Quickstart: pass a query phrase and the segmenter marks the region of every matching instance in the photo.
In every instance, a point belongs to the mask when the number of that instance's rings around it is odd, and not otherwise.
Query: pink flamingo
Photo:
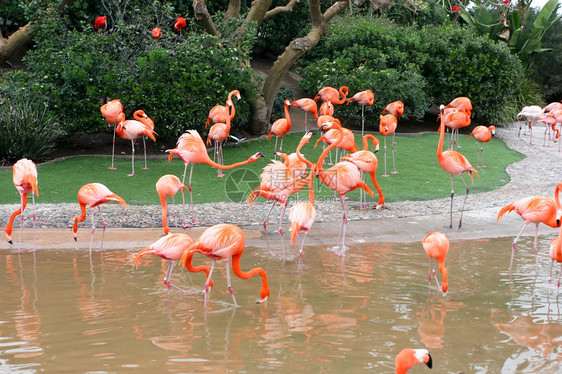
[[[206,310],[209,295],[209,291],[211,284],[211,277],[215,264],[217,260],[225,260],[226,265],[227,287],[235,305],[238,305],[235,298],[230,278],[230,268],[229,263],[232,258],[232,270],[240,279],[249,279],[256,275],[260,275],[262,280],[262,285],[260,293],[260,300],[256,303],[265,303],[270,294],[266,272],[261,268],[255,268],[247,272],[243,272],[240,267],[240,259],[245,247],[245,240],[243,231],[237,226],[232,224],[219,224],[206,229],[196,242],[195,242],[185,251],[180,260],[180,262],[185,264],[190,255],[195,252],[199,252],[213,260],[207,279],[205,286],[205,300],[204,305]]]
[[[230,115],[226,115],[226,123],[215,123],[210,129],[207,138],[207,146],[211,145],[212,140],[214,144],[214,152],[213,154],[217,156],[217,162],[222,165],[224,164],[222,148],[223,142],[227,140],[230,135],[231,125],[231,120]],[[217,177],[223,177],[224,175],[220,169],[218,169]],[[233,106],[232,101],[227,101],[227,107],[232,108]]]
[[[285,118],[278,119],[272,124],[271,129],[267,137],[268,141],[271,139],[271,135],[275,135],[276,139],[275,147],[274,151],[277,152],[277,144],[279,137],[281,140],[279,151],[282,152],[283,139],[286,134],[290,131],[291,125],[291,121],[289,113],[289,107],[292,103],[288,100],[285,100],[284,105]]]
[[[525,222],[524,225],[512,244],[512,254],[509,268],[511,272],[514,255],[518,240],[522,233],[529,223],[534,223],[536,227],[534,242],[534,249],[537,266],[538,266],[538,252],[537,245],[539,224],[542,223],[552,227],[560,227],[560,220],[557,216],[557,212],[560,208],[559,192],[562,188],[562,182],[555,187],[555,199],[548,197],[541,196],[535,197],[529,197],[517,200],[503,207],[498,213],[497,222],[507,213],[513,211],[520,215]]]
[[[446,107],[447,108],[454,108],[460,111],[465,112],[470,118],[472,109],[473,109],[471,101],[468,97],[457,97],[449,103]]]
[[[153,120],[142,110],[138,110],[133,113],[133,115],[134,119],[140,122],[152,131],[154,131],[155,126]],[[142,170],[147,170],[148,168],[147,164],[146,151],[146,139],[147,135],[142,137],[143,141],[143,146],[145,158],[145,165]],[[156,134],[155,131],[154,134]]]
[[[543,147],[550,147],[551,133],[551,128],[554,133],[553,138],[553,142],[557,142],[559,135],[559,131],[556,127],[557,123],[558,123],[556,119],[552,113],[546,113],[537,120],[537,124],[540,123],[545,123],[545,131],[543,141]],[[549,142],[547,143],[546,139],[548,134]],[[560,143],[559,145],[559,151],[560,149]]]
[[[489,142],[495,133],[495,126],[492,125],[488,127],[484,126],[476,126],[468,136],[469,139],[472,135],[479,143],[479,147],[477,149],[477,163],[476,167],[486,167],[483,162],[483,143]]]
[[[213,123],[226,123],[229,117],[231,121],[234,117],[236,112],[233,104],[232,97],[235,96],[239,101],[241,98],[240,92],[237,90],[232,90],[228,95],[227,102],[226,100],[227,105],[217,105],[212,108],[209,113],[206,123],[205,128],[207,128],[212,120]],[[232,107],[233,108],[229,109],[229,102]]]
[[[359,150],[343,157],[342,160],[348,161],[356,165],[359,170],[362,174],[362,180],[364,181],[365,173],[369,173],[371,177],[371,180],[379,195],[379,199],[375,209],[381,208],[385,202],[382,190],[376,179],[376,172],[378,165],[378,160],[375,154],[368,150],[368,140],[371,140],[375,148],[375,152],[377,152],[379,148],[379,140],[369,133],[363,137],[363,150]],[[360,190],[360,209],[367,209],[366,197],[363,190]]]
[[[308,131],[307,126],[307,114],[310,113],[314,115],[315,119],[319,118],[318,117],[318,110],[316,102],[312,99],[308,98],[301,98],[301,99],[294,101],[290,104],[290,106],[298,108],[304,111],[305,113],[305,132],[307,132]]]
[[[551,241],[550,246],[550,256],[552,261],[551,264],[549,279],[549,283],[551,283],[552,277],[552,271],[553,265],[555,261],[561,264],[557,286],[558,288],[560,287],[562,271],[562,225],[558,236]]]
[[[407,348],[402,350],[397,356],[395,362],[395,366],[396,374],[406,374],[409,369],[420,363],[425,363],[431,370],[432,366],[432,359],[429,353],[426,349],[411,349]]]
[[[121,113],[119,116],[119,123],[116,128],[117,135],[124,139],[128,139],[131,140],[132,148],[132,172],[127,176],[134,176],[134,166],[135,144],[135,140],[143,136],[148,136],[154,141],[156,141],[155,135],[156,133],[143,123],[139,121],[135,120],[125,120],[125,114]],[[146,150],[145,148],[145,169],[146,167]]]
[[[23,158],[16,162],[13,166],[13,183],[20,195],[21,201],[20,207],[15,211],[12,214],[5,229],[7,240],[10,244],[14,244],[11,237],[12,232],[13,222],[16,216],[21,214],[20,229],[20,236],[19,241],[22,242],[23,212],[26,207],[29,193],[31,193],[33,210],[33,212],[34,247],[32,251],[36,251],[35,244],[35,236],[36,220],[34,194],[39,198],[39,193],[37,183],[37,169],[35,164],[30,160]]]
[[[461,111],[455,108],[448,108],[444,110],[444,116],[445,126],[451,130],[451,149],[454,149],[455,146],[461,148],[459,144],[459,139],[458,130],[461,128],[468,127],[471,123],[471,118],[465,111]]]
[[[389,176],[387,172],[387,168],[386,155],[387,151],[386,140],[386,136],[392,134],[392,139],[391,146],[393,163],[393,167],[392,174],[398,174],[395,164],[394,145],[395,133],[397,126],[397,117],[391,114],[384,115],[380,115],[380,119],[379,130],[380,134],[384,137],[384,157],[385,171],[382,176],[385,177]]]
[[[326,148],[320,156],[316,164],[320,181],[328,187],[336,192],[340,196],[343,213],[342,222],[338,239],[338,243],[336,249],[339,249],[339,254],[344,254],[346,249],[345,244],[345,234],[347,223],[347,211],[344,197],[347,192],[352,191],[358,188],[363,188],[373,198],[373,192],[361,179],[360,173],[357,166],[349,162],[339,162],[327,170],[323,168],[323,161],[330,150],[338,145],[343,139],[343,131],[339,125],[334,122],[323,124],[322,129],[326,128],[330,129],[334,128],[340,130],[340,138]]]
[[[183,226],[187,227],[198,224],[194,218],[192,191],[191,185],[193,168],[196,163],[201,163],[208,164],[213,167],[224,170],[233,168],[255,162],[260,158],[265,156],[263,153],[259,152],[251,156],[248,160],[228,165],[221,165],[211,160],[208,154],[204,143],[199,133],[195,130],[189,130],[178,139],[176,148],[165,150],[170,154],[168,158],[170,163],[174,155],[177,155],[183,161],[185,165],[182,182],[184,185],[187,172],[187,167],[191,162],[191,168],[189,180],[187,187],[190,195],[191,215],[191,224]]]
[[[334,105],[329,101],[325,101],[327,102],[323,102],[320,107],[319,112],[320,115],[324,115],[333,116],[335,110]]]
[[[478,173],[466,158],[459,152],[452,150],[448,150],[444,152],[442,150],[444,140],[445,122],[444,107],[442,104],[440,107],[441,116],[440,135],[437,151],[437,157],[439,165],[451,176],[451,192],[450,215],[450,224],[447,228],[452,228],[452,213],[454,193],[453,182],[453,175],[459,175],[466,189],[466,193],[461,212],[459,223],[459,229],[462,225],[462,216],[469,192],[469,188],[461,175],[465,172],[469,174],[473,183],[473,171],[478,177]]]
[[[402,101],[396,101],[389,104],[384,108],[383,113],[384,114],[385,112],[389,114],[391,114],[397,117],[403,115],[404,111],[404,105]]]
[[[74,221],[73,230],[74,240],[77,241],[78,222],[83,222],[86,217],[86,206],[89,206],[91,210],[91,215],[92,227],[90,245],[90,256],[91,254],[95,229],[94,216],[94,208],[98,207],[102,221],[102,237],[100,250],[103,250],[104,232],[105,234],[106,224],[101,209],[100,205],[109,201],[113,201],[117,202],[126,208],[127,206],[126,202],[118,195],[110,191],[105,185],[98,183],[90,183],[81,187],[78,193],[78,200],[81,211],[81,216],[76,216]]]
[[[162,214],[162,219],[163,229],[165,234],[169,234],[170,230],[167,223],[168,212],[166,199],[171,196],[174,201],[174,197],[181,189],[183,206],[182,219],[183,225],[185,225],[185,202],[184,189],[188,188],[175,176],[175,175],[167,174],[158,179],[156,186],[156,190],[159,196],[161,202]],[[175,206],[175,200],[174,203]]]
[[[123,107],[119,99],[114,99],[101,106],[100,110],[102,114],[106,120],[109,126],[113,125],[114,132],[113,133],[112,158],[112,163],[109,169],[115,170],[114,163],[116,126],[119,121],[119,116],[123,111]]]
[[[374,102],[374,93],[370,90],[366,90],[357,93],[347,100],[347,104],[349,104],[349,102],[354,101],[360,104],[362,109],[362,113],[361,117],[362,123],[362,129],[361,133],[363,137],[364,133],[364,109],[365,105],[367,105],[372,106]]]
[[[525,106],[517,115],[517,119],[519,122],[522,117],[525,117],[530,131],[530,144],[532,144],[532,128],[536,123],[540,117],[542,117],[544,113],[543,109],[539,106],[533,105],[535,106]],[[518,137],[521,133],[521,122],[519,128]]]
[[[324,102],[330,101],[333,104],[337,104],[337,105],[345,103],[350,89],[346,86],[340,86],[339,90],[332,87],[326,87],[322,88],[314,98],[314,102],[320,100]],[[341,94],[341,99],[340,97]]]
[[[175,262],[179,260],[183,254],[194,243],[189,235],[181,233],[177,233],[175,234],[169,234],[161,238],[138,253],[132,261],[132,266],[138,268],[139,265],[143,256],[148,255],[154,255],[169,261],[167,270],[163,282],[167,287],[169,292],[172,287],[180,291],[185,293],[186,291],[171,283],[171,277]],[[209,276],[210,272],[208,267],[204,266],[193,267],[191,261],[192,256],[186,257],[185,266],[191,272],[197,272],[204,271]],[[213,285],[213,281],[210,280],[210,289]]]
[[[440,232],[432,232],[427,234],[422,241],[422,245],[426,254],[429,257],[428,262],[428,279],[431,286],[431,259],[434,258],[438,261],[439,270],[443,276],[443,282],[441,287],[440,285],[434,268],[433,271],[433,275],[437,284],[441,289],[444,295],[447,293],[448,287],[448,273],[445,264],[445,258],[449,249],[449,241],[446,235]]]

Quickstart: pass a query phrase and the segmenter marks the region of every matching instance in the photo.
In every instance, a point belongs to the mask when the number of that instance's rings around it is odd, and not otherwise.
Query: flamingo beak
[[[259,157],[265,157],[267,156],[263,153],[262,152],[258,152]]]
[[[426,364],[428,367],[429,368],[431,369],[432,367],[432,359],[430,355],[428,353],[428,356],[429,358],[427,363]]]
[[[256,304],[263,304],[267,301],[268,297],[264,297],[266,298],[256,301]]]

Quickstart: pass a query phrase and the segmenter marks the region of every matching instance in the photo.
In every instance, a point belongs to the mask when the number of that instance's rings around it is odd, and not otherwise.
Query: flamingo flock
[[[349,213],[346,201],[346,193],[361,189],[359,209],[367,209],[366,194],[374,197],[373,190],[365,183],[365,174],[370,174],[372,184],[378,195],[377,209],[384,207],[385,201],[382,190],[376,179],[378,160],[375,154],[379,149],[379,140],[372,134],[365,134],[365,106],[374,106],[374,93],[370,90],[361,91],[349,97],[349,88],[342,85],[339,89],[328,87],[322,88],[313,99],[305,98],[293,101],[284,100],[285,117],[272,123],[268,138],[275,137],[274,155],[280,157],[284,162],[274,159],[263,168],[260,184],[252,190],[247,200],[251,206],[260,196],[272,202],[263,224],[264,233],[271,253],[267,222],[273,208],[278,202],[281,206],[278,232],[283,240],[283,219],[292,195],[308,187],[308,199],[293,204],[289,213],[291,244],[298,249],[299,264],[302,265],[305,239],[314,224],[317,214],[314,195],[315,180],[333,190],[341,205],[342,217],[336,246],[329,249],[344,257],[348,248],[345,244]],[[222,177],[222,171],[255,162],[266,156],[259,152],[240,162],[224,165],[222,145],[230,135],[231,121],[235,115],[233,98],[241,99],[239,91],[235,89],[229,93],[225,106],[217,105],[209,112],[206,127],[213,123],[208,132],[207,145],[214,143],[214,161],[209,157],[204,141],[196,130],[189,130],[179,137],[175,148],[166,150],[170,163],[176,154],[184,163],[183,180],[172,174],[163,175],[156,183],[156,191],[161,201],[163,236],[139,252],[131,263],[137,268],[145,255],[156,255],[169,263],[163,282],[170,293],[171,288],[183,293],[188,292],[172,283],[172,273],[176,261],[192,272],[205,272],[206,278],[203,289],[205,309],[210,301],[210,291],[214,284],[212,276],[217,261],[225,262],[226,287],[231,296],[233,305],[238,306],[231,281],[231,271],[241,279],[249,279],[257,275],[261,277],[261,288],[256,303],[263,304],[269,299],[270,291],[266,271],[259,266],[247,272],[241,269],[241,258],[245,248],[244,231],[236,225],[223,223],[209,227],[195,240],[185,233],[173,233],[168,224],[167,198],[174,198],[178,192],[182,193],[182,228],[198,225],[193,212],[192,180],[193,168],[196,163],[210,165],[218,170],[218,177]],[[458,130],[471,124],[472,105],[469,98],[459,97],[447,105],[440,105],[440,124],[436,163],[451,176],[449,229],[453,228],[453,177],[458,174],[466,189],[458,226],[460,230],[469,189],[462,175],[467,173],[473,182],[473,174],[479,176],[477,171],[459,151]],[[537,230],[540,223],[559,228],[561,237],[559,192],[562,188],[562,183],[555,188],[555,198],[543,197],[532,197],[515,201],[500,210],[497,221],[510,211],[516,211],[526,222],[512,244],[511,269],[517,241],[528,224],[535,223]],[[108,125],[114,127],[113,146],[117,135],[132,142],[132,170],[130,176],[134,175],[135,140],[148,137],[156,141],[153,121],[141,110],[135,111],[133,120],[127,120],[120,99],[105,103],[100,110]],[[101,183],[89,183],[79,189],[78,198],[81,214],[75,217],[72,232],[77,241],[78,224],[86,219],[86,207],[90,208],[91,223],[90,256],[92,252],[95,228],[94,212],[97,206],[102,223],[101,251],[106,227],[100,204],[113,201],[127,208],[125,200]],[[445,261],[449,248],[449,241],[445,233],[437,231],[427,234],[420,243],[429,259],[428,278],[430,286],[434,278],[443,296],[447,296],[449,285]],[[39,196],[35,163],[23,158],[14,165],[14,184],[21,196],[21,205],[11,216],[5,230],[8,242],[12,243],[12,228],[15,217],[21,214],[20,235],[28,194]],[[334,116],[335,106],[356,101],[361,107],[361,130],[364,149],[358,149],[353,131],[343,127],[341,121]],[[387,105],[380,117],[380,134],[385,140],[385,177],[386,173],[386,136],[392,134],[393,174],[397,174],[394,151],[394,138],[399,118],[404,112],[404,105],[400,100]],[[524,108],[517,118],[526,117],[530,132],[537,122],[545,122],[554,131],[562,116],[562,104],[554,103],[544,108]],[[295,107],[305,112],[305,132],[294,153],[283,153],[283,138],[291,129],[290,107]],[[432,368],[432,358],[427,350],[407,348],[398,353],[395,364],[396,373],[405,373],[416,364],[423,363]],[[303,150],[316,131],[308,131],[307,116],[308,112],[315,117],[319,131],[323,133],[315,144],[324,141],[327,146],[316,160],[307,159]],[[476,167],[484,167],[483,154],[483,143],[489,142],[495,131],[495,126],[476,126],[469,135],[479,142]],[[562,263],[562,240],[559,236],[551,242],[550,251],[551,260]],[[196,252],[212,260],[211,266],[195,266],[191,263]],[[326,158],[334,148],[344,152],[330,167],[324,167]],[[191,220],[186,222],[184,193],[187,188],[190,196]],[[443,151],[445,128],[451,129],[450,149]],[[432,259],[436,260],[442,276],[441,284],[431,264]],[[185,27],[179,18],[175,27],[180,33]],[[190,179],[186,185],[187,167],[191,164]],[[374,152],[369,151],[369,141],[374,146]],[[110,169],[114,169],[114,149]],[[537,257],[537,233],[534,250]],[[303,235],[299,246],[296,238]],[[145,144],[145,169],[147,167]],[[100,23],[96,29],[104,27]]]

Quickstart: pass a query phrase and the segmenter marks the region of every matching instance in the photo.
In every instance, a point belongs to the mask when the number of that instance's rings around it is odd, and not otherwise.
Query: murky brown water
[[[134,372],[353,373],[393,373],[394,357],[404,347],[427,347],[433,356],[434,370],[416,366],[411,373],[559,373],[562,365],[562,312],[555,282],[548,284],[550,264],[548,246],[551,236],[540,239],[540,269],[536,278],[531,236],[521,239],[510,282],[508,271],[511,238],[460,242],[452,242],[447,261],[449,272],[449,295],[444,299],[435,287],[427,288],[427,259],[420,244],[374,244],[351,247],[344,260],[323,248],[305,247],[304,267],[299,273],[296,262],[268,256],[266,249],[248,247],[242,258],[243,270],[260,265],[267,270],[272,295],[265,306],[253,304],[259,297],[260,277],[249,280],[232,279],[240,308],[232,308],[222,265],[214,273],[215,284],[207,313],[203,308],[204,275],[175,269],[173,281],[193,293],[185,295],[173,290],[169,295],[162,282],[167,264],[158,258],[145,258],[138,270],[131,269],[130,263],[137,251],[112,250],[87,257],[87,251],[53,250],[17,254],[6,251],[0,252],[0,372],[28,373],[39,372]],[[194,263],[209,263],[207,259],[196,255]]]

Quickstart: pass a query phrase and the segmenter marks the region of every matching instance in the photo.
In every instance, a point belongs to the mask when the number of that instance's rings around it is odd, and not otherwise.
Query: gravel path
[[[540,128],[535,128],[535,139],[538,144],[530,145],[528,136],[517,137],[518,127],[516,123],[508,128],[497,129],[496,137],[505,142],[508,147],[524,154],[526,158],[508,167],[507,171],[511,179],[509,183],[499,189],[489,192],[469,195],[466,211],[498,208],[512,201],[523,197],[537,195],[552,196],[555,186],[562,181],[562,153],[558,153],[558,147],[542,148],[542,132]],[[205,226],[221,223],[232,223],[243,226],[260,225],[270,205],[261,199],[250,208],[247,203],[223,203],[195,204],[195,215],[204,221]],[[450,199],[446,197],[438,200],[394,202],[385,204],[385,208],[378,210],[372,209],[359,211],[356,204],[351,204],[349,217],[351,221],[420,216],[429,216],[448,212]],[[117,204],[105,204],[102,209],[108,227],[137,228],[161,228],[161,210],[160,205],[130,206],[125,210]],[[67,204],[38,204],[36,209],[38,228],[71,228],[75,215],[79,213],[78,203]],[[341,220],[341,210],[339,206],[335,207],[333,201],[317,201],[317,222],[329,222]],[[0,211],[0,222],[7,222],[12,211],[18,208],[17,204],[4,205]],[[455,211],[459,210],[462,199],[455,199]],[[279,210],[277,206],[270,217],[279,217]],[[31,219],[25,219],[25,227],[31,227]],[[89,218],[79,227],[88,227],[90,223]],[[272,225],[277,218],[270,218]],[[30,211],[29,206],[26,212],[29,218]]]

